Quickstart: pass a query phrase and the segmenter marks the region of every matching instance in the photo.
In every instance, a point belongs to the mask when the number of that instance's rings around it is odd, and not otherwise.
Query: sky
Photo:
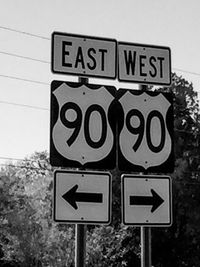
[[[78,77],[66,75],[57,75],[52,73],[50,68],[51,54],[51,35],[54,31],[102,37],[113,38],[119,41],[166,46],[170,47],[172,60],[172,70],[194,84],[194,89],[200,95],[200,36],[199,32],[200,22],[199,9],[200,11],[200,0],[127,0],[123,1],[119,0],[86,0],[82,1],[74,0],[0,0],[0,123],[1,127],[0,134],[0,160],[1,164],[9,159],[23,159],[38,151],[49,151],[50,117],[50,83],[54,80],[78,81]],[[105,79],[89,79],[90,82],[102,84],[111,84],[117,87],[137,88],[137,84],[125,84]]]

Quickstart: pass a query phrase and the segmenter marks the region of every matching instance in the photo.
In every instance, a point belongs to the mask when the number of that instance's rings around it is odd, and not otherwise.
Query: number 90
[[[97,104],[93,104],[86,109],[84,120],[84,133],[85,139],[88,145],[93,148],[100,148],[104,143],[106,139],[107,133],[107,123],[106,116],[105,112],[103,108]],[[74,129],[73,133],[72,134],[66,142],[67,142],[68,146],[70,146],[74,143],[80,132],[83,118],[83,116],[82,112],[80,108],[77,104],[72,102],[68,102],[62,106],[60,113],[60,119],[64,126],[70,129]],[[98,112],[101,118],[101,122],[102,128],[101,135],[98,141],[95,141],[91,139],[89,125],[91,115],[94,111]],[[74,110],[76,114],[76,118],[72,121],[67,119],[66,114],[67,110]]]
[[[152,110],[148,115],[146,121],[146,136],[147,144],[150,150],[155,153],[159,153],[163,148],[165,143],[165,134],[166,136],[165,123],[162,115],[159,111],[155,110]],[[140,111],[136,109],[131,109],[127,114],[125,122],[127,127],[128,131],[134,135],[138,135],[137,139],[134,145],[133,144],[133,149],[136,153],[143,139],[145,131],[145,119],[143,115]],[[161,128],[161,134],[160,143],[156,146],[152,143],[151,130],[151,126],[152,120],[153,118],[157,118],[159,120]],[[131,121],[132,117],[136,117],[139,119],[139,123],[138,127],[134,127],[131,125]]]

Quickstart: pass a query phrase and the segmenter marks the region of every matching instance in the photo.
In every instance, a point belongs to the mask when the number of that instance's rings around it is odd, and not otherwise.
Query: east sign
[[[114,79],[116,78],[117,42],[113,39],[94,37],[79,35],[54,32],[52,36],[52,72],[56,73],[77,75],[86,76],[98,77]]]

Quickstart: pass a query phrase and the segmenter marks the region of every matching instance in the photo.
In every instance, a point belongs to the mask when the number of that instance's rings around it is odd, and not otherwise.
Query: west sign
[[[118,56],[119,66],[118,77],[119,81],[132,82],[144,84],[165,85],[171,85],[171,55],[170,48],[161,46],[157,46],[137,44],[120,42],[118,44]]]

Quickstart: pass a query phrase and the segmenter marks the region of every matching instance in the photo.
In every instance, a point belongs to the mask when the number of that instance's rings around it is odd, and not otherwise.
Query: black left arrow
[[[152,196],[130,196],[130,205],[148,206],[152,206],[151,210],[152,214],[164,201],[152,188],[151,190]]]
[[[92,193],[80,192],[76,192],[78,188],[78,186],[77,184],[74,186],[62,196],[74,209],[78,209],[77,203],[75,202],[87,202],[98,203],[102,203],[103,201],[103,194],[99,193]]]

